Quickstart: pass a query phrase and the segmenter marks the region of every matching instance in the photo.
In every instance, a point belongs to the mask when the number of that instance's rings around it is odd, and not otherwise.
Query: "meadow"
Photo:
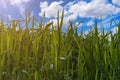
[[[47,24],[43,24],[43,21],[37,22],[39,24],[36,29],[36,19],[32,16],[31,19],[29,14],[27,14],[25,21],[25,26],[24,30],[21,26],[21,22],[19,20],[13,21],[6,25],[2,19],[1,18],[0,27],[0,80],[120,80],[120,24],[116,25],[118,26],[118,30],[114,34],[110,31],[106,32],[105,33],[104,28],[101,28],[101,32],[100,33],[97,25],[97,21],[96,23],[95,21],[94,28],[90,29],[89,33],[85,34],[83,30],[79,35],[78,32],[78,28],[77,28],[82,22],[78,23],[78,25],[74,25],[71,21],[68,25],[68,29],[64,32],[62,31],[63,27],[63,23],[64,13],[63,11],[61,19],[58,11],[57,18],[57,26],[53,25],[53,21]],[[30,23],[31,20],[31,25]]]

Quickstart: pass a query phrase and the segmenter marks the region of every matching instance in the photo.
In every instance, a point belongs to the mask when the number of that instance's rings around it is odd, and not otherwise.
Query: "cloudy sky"
[[[56,24],[56,16],[58,9],[61,13],[64,8],[64,16],[65,14],[64,21],[64,25],[67,25],[70,20],[72,21],[76,21],[74,22],[77,23],[83,19],[84,19],[84,23],[81,25],[86,27],[85,30],[88,30],[90,25],[91,27],[94,23],[94,20],[97,19],[99,24],[100,24],[101,18],[102,16],[102,23],[106,30],[108,30],[112,29],[115,25],[115,23],[113,23],[113,27],[109,28],[110,22],[113,18],[115,20],[116,24],[117,24],[120,19],[120,0],[0,0],[0,16],[4,16],[4,18],[14,19],[18,19],[25,16],[25,10],[29,10],[31,11],[31,15],[33,15],[38,18],[42,18],[44,13],[45,13],[46,17],[46,20],[50,20],[54,21],[54,24]]]

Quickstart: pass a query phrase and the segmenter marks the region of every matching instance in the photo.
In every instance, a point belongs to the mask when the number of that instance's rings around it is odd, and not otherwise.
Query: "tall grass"
[[[78,34],[76,26],[75,27],[71,21],[68,25],[68,28],[66,32],[62,32],[62,28],[64,15],[64,11],[60,20],[59,12],[58,11],[58,19],[57,28],[53,25],[53,21],[45,25],[41,21],[36,23],[36,19],[34,17],[30,17],[30,13],[26,16],[26,20],[25,21],[26,25],[26,29],[22,29],[19,21],[14,21],[7,25],[12,26],[12,27],[6,27],[2,19],[1,18],[0,27],[0,76],[0,80],[119,80],[120,78],[120,23],[118,26],[118,31],[114,34],[110,31],[109,30],[106,34],[103,29],[99,34],[97,26],[97,21],[95,24],[94,29],[89,32],[88,34],[84,34],[84,31],[81,32],[81,34]],[[39,28],[35,28],[37,23]],[[16,28],[20,28],[17,31]],[[28,25],[31,24],[30,26]]]

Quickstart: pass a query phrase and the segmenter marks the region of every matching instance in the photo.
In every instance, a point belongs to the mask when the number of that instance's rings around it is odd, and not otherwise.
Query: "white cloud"
[[[74,12],[74,14],[79,15],[81,17],[87,17],[98,18],[102,16],[105,17],[112,14],[118,14],[116,13],[120,12],[120,8],[113,6],[110,2],[109,4],[107,0],[92,0],[92,1],[88,3],[84,1],[79,1],[79,2],[74,4],[73,6],[72,4],[69,10],[69,12],[72,12],[70,13]]]
[[[85,1],[79,1],[76,3],[75,1],[71,2],[70,2],[63,7],[62,5],[63,1],[55,2],[57,1],[50,3],[52,4],[48,5],[48,2],[44,1],[46,2],[41,2],[40,5],[41,12],[39,14],[41,17],[45,11],[46,17],[50,18],[52,17],[56,17],[57,12],[58,10],[62,10],[64,7],[65,13],[65,15],[70,15],[68,14],[76,15],[75,17],[77,16],[82,17],[86,17],[97,18],[101,17],[101,16],[105,18],[106,16],[119,13],[120,12],[120,8],[115,6],[108,2],[108,0],[93,0],[88,3]]]
[[[63,2],[64,1],[55,2],[57,1],[52,2],[49,6],[48,3],[49,2],[44,1],[46,2],[41,2],[40,5],[41,13],[40,11],[39,16],[43,17],[43,16],[45,12],[45,17],[50,18],[55,18],[53,19],[49,20],[54,22],[54,25],[57,25],[57,18],[56,20],[58,9],[60,13],[60,17],[61,16],[63,8],[64,8],[64,12],[65,16],[64,17],[64,21],[62,22],[64,22],[63,26],[66,26],[69,22],[69,20],[72,20],[73,21],[77,19],[78,15],[71,13],[69,13],[66,9],[72,4],[74,3],[72,2],[68,3],[65,7],[62,6]]]
[[[112,4],[113,3],[120,6],[120,0],[112,0]]]
[[[52,4],[48,5],[48,2],[44,1],[46,2],[41,2],[40,4],[41,12],[39,13],[40,17],[41,15],[42,17],[45,12],[45,16],[49,18],[53,17],[57,17],[56,16],[59,9],[60,11],[64,8],[60,5],[64,2],[63,1],[55,2],[57,1],[50,3]]]
[[[18,5],[24,3],[26,3],[30,0],[10,0],[10,4],[13,5]]]
[[[69,21],[70,20],[74,21],[75,20],[79,17],[92,18],[101,18],[99,17],[105,18],[109,15],[118,14],[120,12],[120,8],[108,2],[108,0],[92,0],[89,2],[83,1],[85,0],[81,0],[79,1],[75,2],[77,1],[70,2],[66,4],[63,3],[65,2],[61,1],[57,1],[59,2],[55,1],[50,3],[50,5],[47,1],[41,2],[40,3],[40,7],[41,13],[40,11],[39,16],[41,16],[42,17],[45,12],[45,17],[49,18],[53,18],[55,19],[51,19],[55,22],[56,25],[57,20],[56,22],[56,18],[58,10],[60,11],[60,15],[64,7],[64,15],[65,15],[64,20],[64,24],[67,24]],[[86,25],[91,25],[94,23],[91,21]],[[62,5],[64,4],[64,6]]]

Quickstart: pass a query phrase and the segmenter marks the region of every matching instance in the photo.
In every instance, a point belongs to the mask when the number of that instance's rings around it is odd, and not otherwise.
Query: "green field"
[[[85,34],[83,30],[79,35],[78,32],[77,25],[75,26],[71,21],[68,25],[68,29],[64,32],[62,31],[63,27],[63,22],[64,14],[60,20],[59,16],[59,12],[58,15],[57,22],[58,20],[57,26],[53,25],[53,22],[44,25],[42,21],[42,19],[39,23],[39,24],[36,29],[36,20],[33,16],[31,19],[29,15],[27,16],[25,21],[26,27],[25,29],[21,28],[21,24],[18,19],[18,21],[12,21],[9,25],[8,23],[6,28],[6,25],[1,18],[0,27],[0,80],[120,80],[120,24],[118,24],[118,29],[115,34],[114,33],[113,35],[111,31],[105,32],[103,28],[101,28],[101,32],[99,32],[99,30],[97,26],[97,22],[95,22],[94,28],[90,30],[88,34]],[[12,26],[13,27],[8,27],[8,26]]]

